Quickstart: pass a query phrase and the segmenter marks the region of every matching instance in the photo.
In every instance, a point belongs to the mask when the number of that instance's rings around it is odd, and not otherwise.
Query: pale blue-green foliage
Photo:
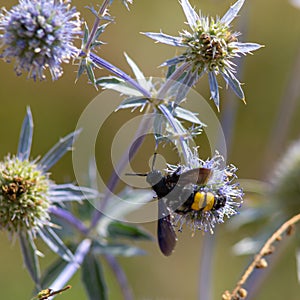
[[[27,107],[27,113],[25,117],[20,135],[19,143],[18,147],[17,156],[20,160],[28,160],[30,156],[30,152],[31,148],[33,133],[33,121],[31,111],[29,107]]]
[[[32,279],[38,288],[40,288],[41,287],[40,282],[40,278],[41,274],[40,269],[37,253],[37,249],[35,245],[31,236],[26,232],[20,232],[19,237],[20,245],[23,257],[25,267],[26,267]]]
[[[153,194],[148,190],[140,190],[127,188],[119,194],[109,198],[101,219],[99,221],[95,229],[95,234],[82,242],[77,248],[72,261],[67,264],[60,258],[44,272],[42,280],[43,286],[51,286],[55,291],[63,288],[70,278],[78,271],[79,265],[82,265],[82,279],[88,295],[90,299],[95,299],[97,294],[97,299],[108,299],[108,295],[105,275],[102,271],[102,260],[106,260],[114,272],[123,272],[114,257],[122,256],[129,257],[139,255],[145,255],[145,251],[131,244],[132,241],[141,240],[152,240],[152,236],[141,227],[122,222],[117,220],[123,219],[127,214],[137,209],[153,199]],[[85,202],[80,207],[78,218],[81,219],[91,220],[94,212],[92,209],[88,215],[87,213],[90,203]],[[93,167],[91,168],[90,181],[91,186],[96,185]]]
[[[262,46],[252,43],[237,43],[238,34],[229,32],[229,25],[238,13],[244,1],[237,1],[221,19],[214,20],[198,15],[191,6],[189,2],[184,0],[181,4],[192,32],[191,34],[185,31],[177,38],[163,33],[143,33],[149,37],[157,41],[184,49],[188,49],[192,46],[184,39],[193,38],[202,30],[206,35],[212,32],[211,40],[222,39],[223,44],[227,42],[230,54],[216,66],[212,63],[198,66],[195,62],[187,60],[186,52],[172,59],[166,61],[162,66],[168,66],[167,77],[157,82],[152,78],[145,78],[144,74],[129,56],[125,54],[126,59],[131,68],[136,79],[128,78],[128,75],[110,65],[107,69],[117,76],[108,76],[99,78],[95,81],[96,85],[106,89],[114,90],[124,97],[118,109],[138,109],[142,112],[150,112],[155,114],[153,125],[157,144],[162,142],[171,141],[175,146],[184,165],[188,168],[192,168],[196,154],[192,147],[194,136],[201,133],[201,129],[204,125],[195,113],[187,110],[181,106],[192,86],[207,72],[211,91],[211,96],[219,110],[219,89],[216,76],[219,72],[227,83],[240,98],[244,100],[244,95],[239,82],[233,74],[233,65],[230,59],[241,53],[245,54]],[[223,217],[235,215],[242,199],[243,194],[238,185],[231,183],[235,176],[230,179],[225,173],[235,173],[235,169],[228,167],[224,170],[224,177],[218,180],[225,184],[214,185],[220,194],[224,194],[227,200],[227,206],[214,214],[209,213],[205,215],[200,212],[198,225],[193,225],[199,229],[212,232],[215,224],[223,222]],[[90,59],[96,64],[104,66],[103,59],[90,55]],[[184,127],[182,120],[193,125],[189,128]],[[209,166],[217,173],[218,166]],[[191,220],[195,220],[195,216],[191,216]]]
[[[63,279],[60,285],[55,282],[51,268],[44,273],[42,279],[37,255],[41,255],[35,245],[34,240],[37,235],[46,243],[48,247],[62,258],[59,264],[60,268],[56,275],[66,279],[70,274],[70,265],[76,272],[78,268],[78,259],[84,260],[77,252],[77,259],[72,253],[59,236],[59,232],[64,233],[64,230],[54,231],[52,222],[39,223],[38,227],[18,232],[22,252],[25,265],[35,284],[38,289],[45,288],[45,283],[53,283],[56,289],[63,288]],[[86,254],[88,257],[96,255],[119,255],[128,256],[145,254],[137,247],[118,242],[119,238],[126,239],[151,239],[151,236],[141,228],[123,223],[109,218],[102,218],[101,222],[99,222],[98,233]],[[52,205],[72,201],[82,202],[87,199],[97,199],[101,196],[97,190],[87,187],[79,187],[71,183],[63,184],[57,184],[53,182],[49,183],[49,200]],[[148,191],[127,190],[118,196],[124,199],[123,205],[114,206],[112,198],[104,213],[111,215],[111,208],[114,214],[119,218],[149,201],[152,200],[152,193]],[[67,151],[71,150],[74,139],[78,136],[79,130],[63,138],[43,157],[39,160],[34,160],[35,163],[42,172],[47,172]],[[31,111],[28,107],[27,112],[22,126],[18,151],[18,156],[25,160],[29,160],[33,134],[33,123]],[[63,217],[67,222],[74,223],[82,231],[87,233],[88,229],[70,214],[66,208],[60,208],[52,209],[50,208],[48,214]],[[130,199],[131,203],[136,202],[137,205],[128,206],[126,199]],[[62,261],[69,261],[68,269]],[[92,214],[87,218],[92,220]],[[104,281],[103,277],[97,279]],[[90,185],[95,186],[95,182]],[[81,205],[91,205],[89,203]],[[106,239],[110,240],[109,244]]]
[[[0,16],[1,41],[3,48],[2,57],[8,60],[14,58],[17,73],[24,71],[29,72],[29,77],[43,79],[45,67],[49,69],[53,79],[58,79],[62,74],[61,63],[74,58],[78,66],[77,81],[85,72],[90,83],[95,86],[116,91],[123,97],[117,109],[139,109],[145,119],[150,112],[154,117],[152,124],[156,144],[172,142],[177,150],[181,161],[180,166],[182,172],[198,168],[205,168],[210,170],[211,177],[206,185],[197,187],[206,192],[216,193],[226,199],[224,206],[213,211],[192,211],[185,214],[178,214],[171,212],[172,216],[181,226],[186,222],[192,229],[213,232],[215,225],[224,222],[226,218],[236,215],[242,202],[243,190],[234,182],[236,169],[233,165],[225,166],[222,161],[222,156],[216,153],[211,159],[200,160],[194,140],[206,125],[201,120],[201,114],[188,110],[183,106],[192,87],[207,73],[212,98],[218,110],[220,106],[220,96],[217,75],[220,74],[227,84],[240,99],[245,98],[240,82],[235,76],[235,66],[231,60],[241,54],[245,55],[260,48],[259,44],[237,42],[238,33],[230,31],[230,25],[244,4],[244,0],[239,0],[229,8],[222,18],[211,19],[198,14],[187,0],[180,1],[191,32],[184,30],[177,36],[149,32],[144,34],[154,40],[171,46],[180,47],[181,53],[176,57],[166,60],[161,66],[166,68],[166,77],[159,79],[147,77],[129,56],[125,54],[126,61],[134,74],[134,78],[103,58],[96,55],[96,51],[106,43],[101,40],[103,33],[114,20],[108,12],[113,0],[104,0],[102,5],[87,7],[96,20],[92,26],[79,21],[79,13],[69,5],[71,1],[20,0],[19,4],[9,11],[3,10]],[[82,280],[87,292],[89,299],[108,299],[105,274],[103,273],[102,260],[106,261],[116,275],[126,300],[134,298],[127,290],[123,272],[116,260],[116,256],[133,256],[146,253],[131,242],[138,240],[152,240],[151,235],[141,228],[122,222],[126,215],[152,200],[154,194],[149,190],[143,190],[126,188],[117,195],[113,196],[106,192],[97,190],[95,165],[90,167],[88,187],[79,187],[72,183],[58,184],[49,180],[48,195],[49,206],[46,217],[33,229],[18,232],[25,265],[38,289],[50,287],[54,290],[61,290],[82,265]],[[73,142],[79,135],[81,131],[75,131],[64,137],[41,158],[33,160],[41,174],[48,174],[50,168],[55,165],[66,152],[72,149]],[[33,131],[33,123],[31,111],[27,107],[27,113],[23,123],[18,147],[17,158],[22,161],[30,160]],[[37,254],[41,255],[34,243],[36,237],[40,237],[60,258],[41,275]],[[117,175],[113,172],[107,189],[113,191],[119,181]],[[83,24],[81,48],[77,49],[72,43],[80,32]],[[112,75],[98,78],[96,72],[100,67],[108,70]],[[86,199],[94,200],[93,204],[101,206],[101,211],[97,211]],[[68,248],[63,241],[66,236],[74,243]],[[122,0],[123,4],[128,10],[132,0]],[[169,167],[167,173],[172,174],[179,165]],[[135,152],[141,147],[135,143]],[[56,230],[56,225],[62,226],[60,230]],[[80,205],[70,205],[77,201]]]
[[[138,108],[141,112],[148,106],[151,108],[147,111],[155,114],[154,129],[155,135],[157,142],[168,141],[172,141],[183,156],[184,161],[188,164],[189,160],[188,142],[196,135],[201,133],[201,127],[206,126],[199,119],[197,114],[179,106],[184,99],[187,91],[190,87],[179,82],[175,82],[171,83],[167,93],[165,93],[164,97],[160,97],[160,91],[169,83],[168,80],[159,80],[152,78],[147,79],[139,68],[129,56],[125,54],[126,59],[136,77],[136,81],[140,88],[138,89],[133,86],[127,81],[114,76],[104,77],[97,79],[96,84],[104,88],[113,90],[126,97],[117,109],[125,109],[129,108],[133,110]],[[180,120],[187,121],[192,124],[192,130],[184,128]],[[146,97],[141,91],[142,89],[146,90],[151,97]]]

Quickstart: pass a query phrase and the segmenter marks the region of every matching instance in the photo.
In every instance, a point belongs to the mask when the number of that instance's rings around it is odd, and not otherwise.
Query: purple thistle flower
[[[79,14],[74,7],[70,6],[70,0],[20,0],[18,5],[14,6],[8,12],[4,7],[0,13],[0,45],[3,49],[1,56],[5,61],[9,62],[15,58],[15,70],[18,76],[24,72],[28,72],[28,78],[39,79],[45,79],[44,70],[48,68],[51,74],[53,80],[57,80],[63,73],[61,65],[62,61],[68,63],[70,59],[76,55],[78,51],[73,44],[73,40],[81,33],[80,29],[81,23],[79,19]]]

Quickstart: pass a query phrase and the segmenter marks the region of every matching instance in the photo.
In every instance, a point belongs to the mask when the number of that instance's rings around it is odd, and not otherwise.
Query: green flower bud
[[[43,173],[34,162],[26,160],[22,161],[15,156],[12,157],[8,156],[0,163],[0,228],[12,233],[23,231],[30,231],[34,232],[37,228],[47,224],[50,218],[48,211],[50,203],[48,192],[49,191],[50,181],[48,178],[48,174]]]

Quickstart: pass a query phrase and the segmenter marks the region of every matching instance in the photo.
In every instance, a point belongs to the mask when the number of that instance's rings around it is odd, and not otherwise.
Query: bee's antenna
[[[126,176],[146,176],[149,174],[147,173],[125,173]],[[152,172],[154,169],[154,167],[157,155],[157,152],[154,152],[152,164],[151,169]]]
[[[151,167],[151,171],[155,170],[154,169],[155,162],[156,160],[157,152],[155,152],[153,156],[152,166]]]
[[[146,176],[149,174],[145,173],[127,173],[124,175],[129,176]]]

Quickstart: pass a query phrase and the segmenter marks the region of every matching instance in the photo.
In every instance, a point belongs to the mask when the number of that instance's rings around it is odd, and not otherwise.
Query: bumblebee
[[[225,206],[226,201],[226,197],[212,192],[206,191],[204,188],[212,174],[212,169],[201,167],[182,172],[181,166],[172,173],[165,176],[158,170],[153,170],[145,174],[127,174],[130,175],[146,176],[146,180],[152,188],[156,194],[158,199],[158,213],[157,234],[159,247],[162,253],[166,256],[170,256],[176,246],[177,238],[171,218],[171,212],[174,211],[179,214],[183,215],[193,211],[207,211],[216,210]]]
[[[180,214],[184,214],[192,210],[210,210],[214,208],[216,209],[222,203],[218,198],[211,193],[195,190],[194,186],[204,186],[210,177],[212,172],[211,169],[205,168],[197,168],[189,170],[185,172],[181,172],[180,166],[176,171],[171,174],[164,176],[162,174],[159,170],[154,170],[146,174],[138,174],[146,176],[146,180],[155,192],[159,201],[158,202],[158,219],[157,232],[158,242],[161,252],[166,256],[171,255],[176,245],[177,238],[170,216],[171,210]]]

